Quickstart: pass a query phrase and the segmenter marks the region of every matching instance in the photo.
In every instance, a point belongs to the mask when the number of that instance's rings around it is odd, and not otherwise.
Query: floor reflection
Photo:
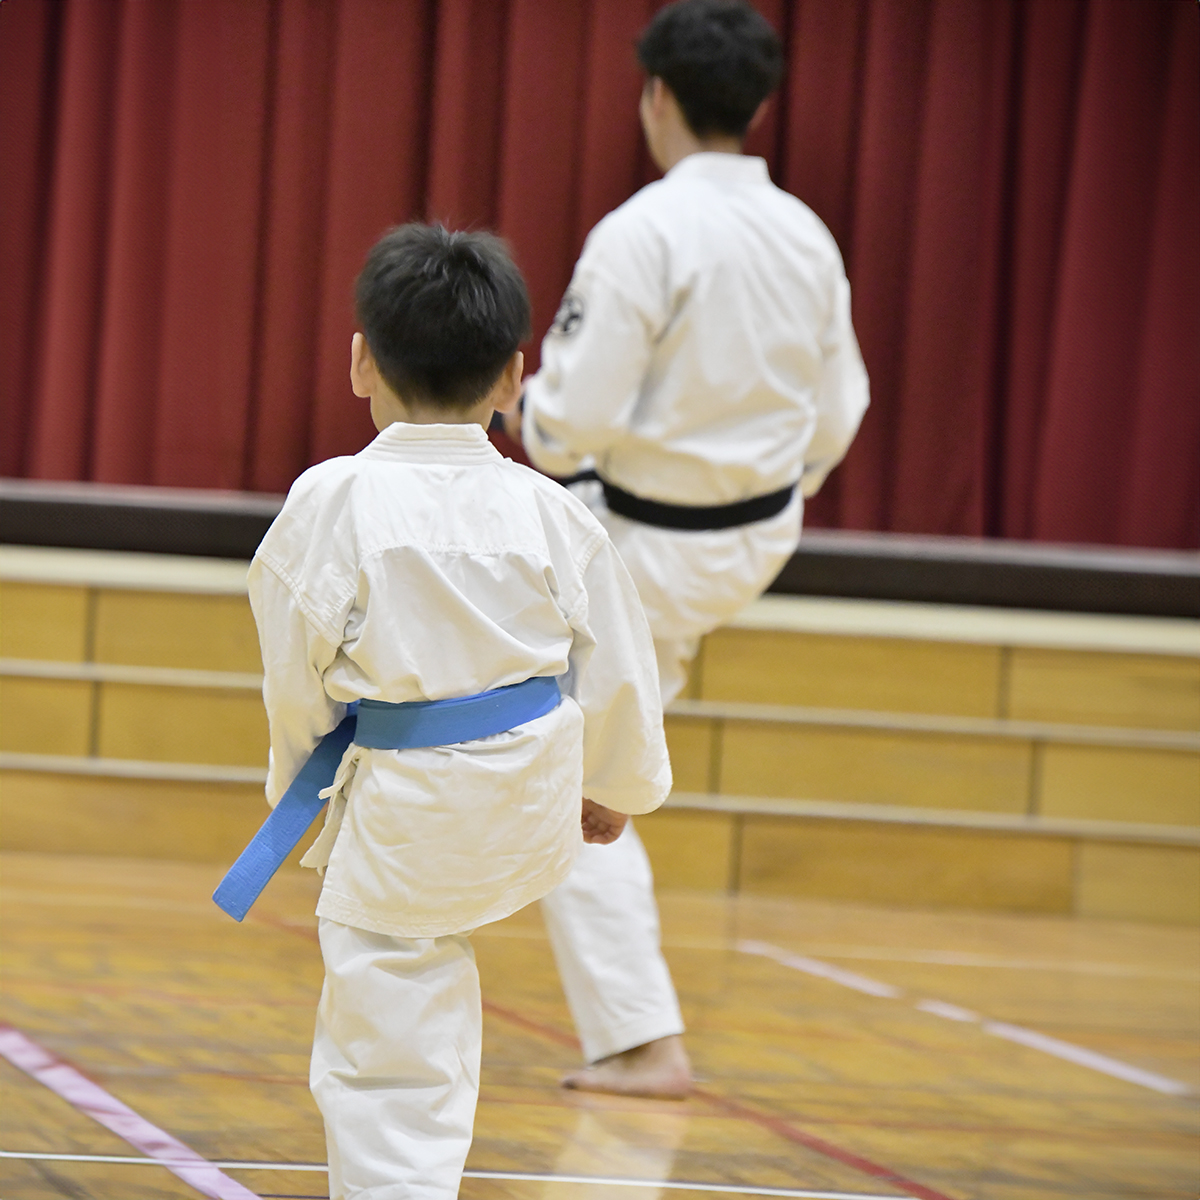
[[[556,1174],[655,1180],[670,1179],[676,1154],[686,1135],[689,1118],[685,1113],[582,1110],[569,1139],[557,1157],[554,1168]],[[612,1187],[599,1184],[581,1184],[573,1192],[573,1200],[612,1200]],[[665,1193],[659,1186],[621,1188],[621,1200],[658,1200]],[[543,1192],[544,1200],[561,1200],[561,1189],[548,1185]]]

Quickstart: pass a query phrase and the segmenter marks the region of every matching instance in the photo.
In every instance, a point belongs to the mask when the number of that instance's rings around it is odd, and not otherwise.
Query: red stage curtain
[[[418,216],[498,229],[509,238],[531,285],[538,335],[548,324],[587,229],[654,174],[639,138],[633,39],[657,4],[638,0],[11,0],[0,5],[0,473],[13,476],[280,491],[310,462],[361,448],[373,430],[346,383],[352,281],[365,249],[386,225]],[[846,255],[874,401],[856,446],[809,513],[814,523],[840,527],[1174,547],[1200,545],[1200,20],[1190,0],[761,0],[789,49],[786,84],[751,148],[768,156],[775,179],[810,203],[834,231]]]

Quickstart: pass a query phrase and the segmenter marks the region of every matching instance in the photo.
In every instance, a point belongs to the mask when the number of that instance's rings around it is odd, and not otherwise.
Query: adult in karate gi
[[[595,510],[632,574],[652,630],[664,705],[680,692],[700,638],[761,594],[791,555],[800,535],[803,497],[813,495],[847,450],[868,404],[868,382],[851,321],[849,287],[835,239],[808,207],[770,182],[766,161],[741,154],[743,139],[782,76],[782,48],[772,28],[749,4],[728,0],[682,0],[659,11],[640,39],[637,54],[647,76],[639,110],[649,150],[664,175],[607,216],[590,233],[542,353],[541,370],[525,383],[523,415],[507,419],[535,466],[560,478],[594,468]],[[550,936],[589,1067],[563,1081],[568,1087],[682,1097],[692,1086],[679,1006],[661,950],[651,874],[644,850],[631,826],[611,848],[586,847],[568,880],[543,901]]]

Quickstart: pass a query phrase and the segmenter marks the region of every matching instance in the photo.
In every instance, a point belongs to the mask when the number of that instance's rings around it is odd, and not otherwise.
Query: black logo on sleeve
[[[568,290],[565,294],[558,309],[551,327],[551,332],[558,336],[567,337],[575,333],[582,324],[584,313],[584,307],[582,299],[577,293]]]

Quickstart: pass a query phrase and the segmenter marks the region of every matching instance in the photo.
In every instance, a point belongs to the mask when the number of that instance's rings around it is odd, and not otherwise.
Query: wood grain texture
[[[847,1164],[864,1160],[958,1200],[1122,1200],[1195,1194],[1197,1115],[1194,1097],[1165,1097],[915,1008],[931,996],[1200,1086],[1200,1030],[1195,935],[1189,931],[1095,920],[926,912],[792,899],[667,893],[661,904],[665,951],[679,991],[703,1093],[682,1104],[561,1091],[557,1079],[577,1062],[570,1023],[536,906],[474,935],[485,1000],[482,1088],[468,1169],[616,1176],[752,1186],[900,1195],[904,1187]],[[128,1105],[214,1160],[323,1162],[323,1132],[305,1083],[313,1017],[322,978],[312,914],[317,882],[311,872],[281,872],[244,926],[229,922],[206,899],[220,872],[196,865],[9,854],[1,859],[5,986],[0,1015],[70,1060]],[[7,1148],[121,1154],[127,1146],[0,1061],[0,1141]],[[0,1193],[8,1200],[138,1200],[189,1195],[158,1168],[0,1162]],[[462,1200],[702,1200],[702,1192],[466,1179]],[[867,995],[734,949],[745,938],[857,972],[897,990],[894,1000]],[[325,1180],[318,1174],[229,1172],[260,1195],[323,1197]],[[811,1147],[817,1141],[845,1153],[841,1161]]]
[[[205,784],[9,771],[0,776],[0,801],[4,817],[0,822],[0,846],[7,850],[106,855],[225,864],[231,864],[266,818],[268,811],[260,786],[240,784]],[[297,861],[308,840],[292,855]]]
[[[827,816],[783,817],[671,808],[636,819],[660,886],[705,889],[740,889],[755,894],[876,900],[889,903],[1055,912],[1077,911],[1144,920],[1197,921],[1194,881],[1200,869],[1200,849],[1118,844],[1108,858],[1088,839],[837,820]],[[267,815],[258,784],[179,782],[7,770],[0,777],[0,847],[51,853],[119,855],[230,864]],[[315,835],[315,826],[291,857],[296,861]],[[1094,863],[1117,863],[1114,871]]]
[[[1184,847],[1086,844],[1081,845],[1077,881],[1076,911],[1085,916],[1111,917],[1200,925],[1200,853]]]
[[[90,748],[94,687],[89,682],[6,677],[0,677],[0,749],[25,753],[87,755]]]
[[[731,886],[731,856],[735,850],[734,834],[736,818],[732,814],[668,810],[660,810],[655,813],[637,817],[634,823],[650,857],[657,886],[668,888],[691,888],[722,892]]]
[[[712,775],[714,739],[720,735],[715,721],[666,716],[664,725],[675,789],[710,791],[715,785]]]
[[[1012,649],[1009,714],[1012,718],[1142,728],[1200,730],[1200,661],[1195,658],[1023,648]]]
[[[100,662],[246,672],[262,671],[256,630],[247,597],[238,595],[202,595],[177,592],[149,592],[102,589],[97,592],[94,660]]]
[[[852,637],[727,628],[712,632],[704,641],[699,698],[838,708],[856,708],[987,717],[997,716],[1001,654],[1000,647],[888,638]]]
[[[107,683],[100,686],[98,725],[99,754],[105,757],[159,761],[210,763],[266,767],[269,742],[267,720],[261,697],[254,692],[213,689],[206,690]]]
[[[721,737],[719,790],[727,793],[878,803],[1000,812],[1023,812],[1027,809],[1031,763],[1031,744],[1019,741],[726,721]]]
[[[639,821],[658,877],[666,886],[720,889],[735,881],[754,892],[1059,912],[1071,909],[1168,921],[1192,919],[1196,855],[1184,849],[1160,857],[1155,847],[1077,845],[1074,861],[1063,839],[793,819],[769,835],[756,825],[743,842],[741,818],[718,812],[674,811]],[[1048,745],[1036,760],[1030,742],[671,716],[666,729],[678,790],[1023,814],[1035,796],[1041,815],[1196,825],[1200,820],[1200,765],[1188,753]],[[994,716],[999,703],[1000,647],[878,637],[832,636],[762,629],[725,629],[708,637],[689,686],[704,697],[890,708],[899,712]],[[117,758],[263,766],[267,731],[260,701],[253,691],[6,678],[0,686],[0,748],[35,753],[100,754]],[[229,862],[266,815],[258,788],[18,773],[5,774],[4,844],[35,849]],[[1014,650],[1010,715],[1186,727],[1199,670],[1194,660],[1158,656],[1027,649]],[[95,593],[95,658],[107,663],[255,672],[259,667],[256,637],[245,596],[104,590]],[[0,626],[13,656],[80,661],[89,655],[87,590],[6,583],[0,597]],[[1021,709],[1036,701],[1054,710],[1036,714]]]
[[[775,817],[744,817],[742,844],[741,889],[748,894],[828,898],[887,903],[1055,913],[1072,911],[1072,846],[1068,840],[909,827],[878,827],[835,821],[790,821]]]
[[[86,660],[88,647],[88,592],[87,588],[0,581],[0,657],[26,658],[78,662]]]
[[[1200,756],[1184,752],[1050,744],[1042,752],[1038,811],[1044,815],[1191,825],[1200,824]]]

